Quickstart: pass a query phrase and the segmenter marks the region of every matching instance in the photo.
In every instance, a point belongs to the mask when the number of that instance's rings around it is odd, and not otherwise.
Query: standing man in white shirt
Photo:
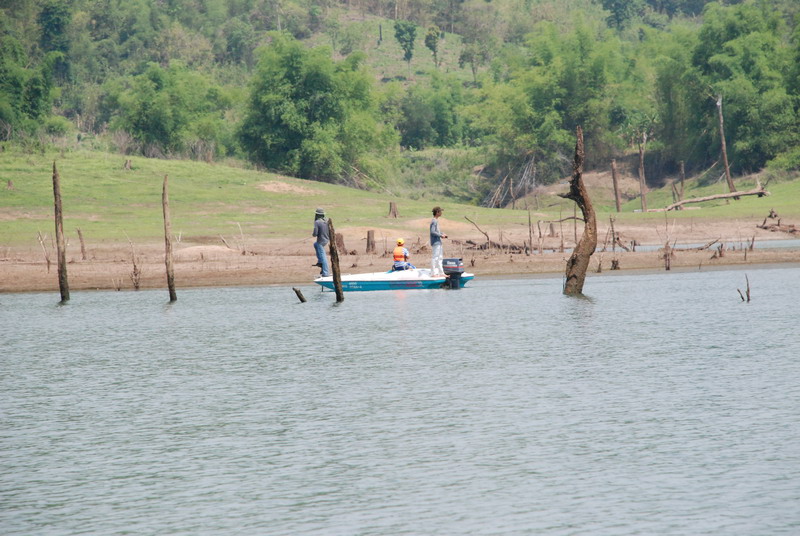
[[[439,228],[438,219],[441,215],[443,211],[441,207],[437,206],[432,209],[433,217],[430,224],[430,241],[432,248],[432,262],[431,275],[435,277],[444,275],[442,263],[443,259],[443,249],[442,238],[447,238],[447,235],[442,233]]]

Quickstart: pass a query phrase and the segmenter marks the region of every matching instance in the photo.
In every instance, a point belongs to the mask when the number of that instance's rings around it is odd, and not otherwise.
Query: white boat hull
[[[341,276],[342,290],[347,291],[398,290],[419,289],[436,289],[448,287],[450,284],[446,276],[431,276],[429,269],[413,269],[407,270],[358,274],[346,274]],[[334,290],[334,285],[332,276],[318,278],[313,281],[326,289]],[[474,278],[474,274],[462,273],[458,287],[462,287],[468,282]]]

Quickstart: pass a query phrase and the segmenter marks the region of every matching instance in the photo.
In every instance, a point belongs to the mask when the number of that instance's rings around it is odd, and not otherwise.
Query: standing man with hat
[[[324,208],[317,208],[315,212],[315,217],[314,226],[312,234],[316,239],[314,246],[318,262],[312,266],[321,267],[320,275],[323,277],[331,275],[324,248],[328,244],[330,239],[329,234],[329,228],[325,216]]]

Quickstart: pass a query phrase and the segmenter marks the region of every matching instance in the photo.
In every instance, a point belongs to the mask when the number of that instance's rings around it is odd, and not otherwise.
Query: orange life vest
[[[402,246],[398,246],[394,249],[393,254],[393,260],[396,262],[400,262],[405,261],[406,254],[405,253],[405,248]]]

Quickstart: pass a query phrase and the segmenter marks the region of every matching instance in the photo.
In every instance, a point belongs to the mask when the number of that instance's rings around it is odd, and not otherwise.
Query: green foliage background
[[[130,155],[211,162],[234,158],[252,166],[298,177],[367,189],[449,197],[460,202],[501,205],[568,175],[575,127],[584,127],[589,168],[606,169],[611,158],[625,159],[647,135],[646,176],[652,188],[674,177],[682,160],[690,174],[701,174],[719,160],[720,144],[716,102],[722,102],[729,156],[734,174],[743,175],[769,167],[774,173],[800,169],[800,4],[792,0],[749,0],[721,3],[698,0],[436,0],[431,2],[382,0],[8,0],[0,4],[0,139],[30,152],[95,148]],[[515,178],[516,190],[502,189],[507,177]]]

